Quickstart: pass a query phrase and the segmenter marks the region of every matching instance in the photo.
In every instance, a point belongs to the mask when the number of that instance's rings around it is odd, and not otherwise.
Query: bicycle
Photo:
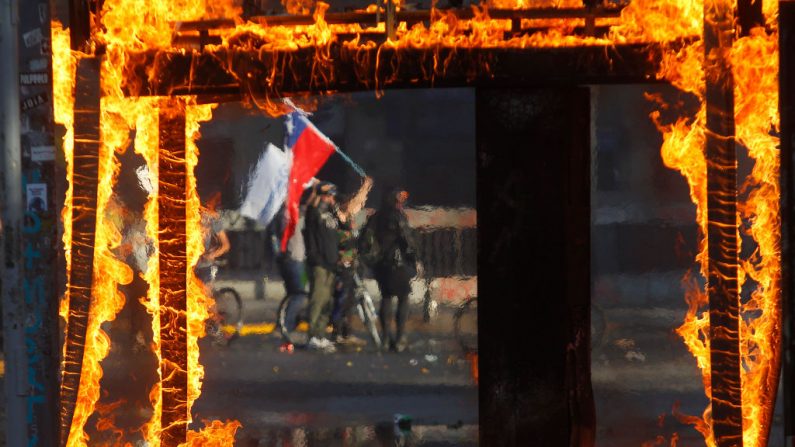
[[[308,343],[308,333],[309,321],[308,317],[309,303],[308,297],[304,294],[287,295],[279,305],[277,316],[277,325],[282,336],[286,342],[294,345],[303,346]],[[377,315],[373,301],[358,273],[353,276],[355,290],[354,290],[356,313],[366,329],[370,338],[378,350],[383,346],[377,324]]]
[[[205,329],[206,333],[216,345],[227,345],[240,336],[243,322],[243,309],[241,297],[237,291],[231,287],[225,287],[218,289],[212,288],[212,296],[214,300],[213,306],[210,310],[210,316],[205,323]],[[218,265],[212,265],[206,279],[210,280],[204,284],[210,285],[213,284],[218,269]]]
[[[472,354],[478,352],[477,297],[470,297],[463,302],[458,308],[453,316],[454,322],[454,332],[456,340],[466,354]]]

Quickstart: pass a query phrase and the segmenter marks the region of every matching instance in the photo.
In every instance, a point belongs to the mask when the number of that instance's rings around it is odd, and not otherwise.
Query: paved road
[[[201,340],[201,357],[206,369],[202,395],[192,411],[198,426],[206,419],[237,420],[243,424],[235,445],[245,446],[288,445],[347,446],[392,446],[396,445],[427,446],[477,446],[478,420],[477,388],[472,376],[471,366],[452,336],[452,308],[445,306],[431,323],[422,322],[420,309],[415,306],[409,325],[411,333],[409,351],[402,353],[382,353],[369,346],[362,348],[345,347],[333,355],[298,349],[291,354],[279,352],[281,337],[271,331],[279,297],[259,300],[244,296],[247,334],[227,347],[213,345],[209,340]],[[116,343],[104,369],[102,404],[108,404],[124,400],[114,411],[115,425],[126,432],[124,438],[134,441],[139,437],[134,431],[146,421],[151,411],[146,396],[153,379],[154,357],[144,349],[132,353],[130,343]],[[123,314],[113,328],[114,333],[129,333],[129,324]],[[395,415],[408,415],[411,419],[411,428],[395,426]],[[93,439],[108,439],[110,431],[98,432],[92,427]]]

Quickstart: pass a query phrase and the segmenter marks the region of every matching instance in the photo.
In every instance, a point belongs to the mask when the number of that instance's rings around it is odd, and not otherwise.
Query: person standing
[[[316,195],[308,204],[305,217],[304,238],[306,250],[306,261],[310,284],[309,323],[309,339],[307,347],[311,349],[334,352],[335,348],[332,342],[325,337],[325,330],[329,317],[331,300],[335,278],[335,268],[338,257],[337,244],[338,246],[337,233],[338,224],[334,211],[336,186],[330,183],[322,183],[316,186]]]
[[[405,328],[409,313],[410,280],[416,275],[420,267],[417,261],[414,239],[403,207],[408,197],[408,192],[398,188],[389,188],[383,197],[381,207],[368,221],[363,229],[360,241],[360,252],[366,255],[369,259],[382,296],[379,314],[385,344],[391,351],[402,352],[408,345]],[[396,330],[392,331],[393,307],[393,298],[397,298],[397,312],[394,316]]]
[[[304,222],[305,206],[301,205],[300,210],[300,216],[296,226],[296,230],[286,245],[286,251],[280,252],[281,241],[287,221],[286,207],[282,206],[268,227],[273,252],[279,272],[283,280],[287,296],[293,297],[289,302],[289,306],[287,310],[287,318],[288,324],[295,322],[296,313],[302,308],[305,301],[308,297],[306,290],[306,268],[305,264],[306,254],[303,232]],[[287,328],[292,331],[294,327]]]
[[[195,274],[204,284],[207,288],[211,290],[218,270],[217,263],[217,259],[230,251],[231,245],[227,235],[224,229],[224,224],[217,209],[220,199],[220,193],[217,193],[207,201],[206,208],[202,209],[201,218],[201,223],[204,233],[204,251],[194,269]]]
[[[355,276],[359,266],[357,236],[358,232],[354,221],[355,217],[363,207],[372,186],[372,178],[366,177],[363,184],[356,194],[343,202],[337,209],[338,225],[339,253],[337,267],[337,278],[334,304],[332,313],[333,333],[333,339],[338,344],[343,344],[363,346],[366,342],[350,333],[350,320],[352,312],[356,305],[355,288]]]
[[[316,186],[317,197],[308,205],[305,218],[304,236],[307,266],[310,273],[309,348],[329,352],[337,351],[334,345],[324,334],[331,315],[331,306],[339,259],[340,240],[339,236],[340,222],[340,215],[346,215],[347,211],[340,211],[351,209],[357,201],[364,202],[361,197],[367,193],[372,185],[372,179],[366,178],[361,188],[350,201],[339,206],[336,201],[337,187],[330,183],[322,183]]]

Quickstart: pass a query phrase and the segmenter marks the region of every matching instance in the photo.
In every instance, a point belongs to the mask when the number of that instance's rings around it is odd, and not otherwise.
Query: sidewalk
[[[267,276],[266,272],[256,271],[237,271],[221,270],[218,275],[215,285],[216,288],[230,287],[235,289],[244,301],[249,300],[257,300],[276,301],[277,305],[285,295],[284,282],[277,276]],[[447,277],[433,278],[430,283],[430,297],[440,303],[453,305],[458,304],[470,297],[477,296],[477,276],[471,277]],[[412,283],[412,292],[409,298],[413,306],[423,303],[427,287],[424,280],[414,279]],[[379,289],[375,280],[371,278],[364,278],[365,286],[375,301],[380,301],[381,297]]]

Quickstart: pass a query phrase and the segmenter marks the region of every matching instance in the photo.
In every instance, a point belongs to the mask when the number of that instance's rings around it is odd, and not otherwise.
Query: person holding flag
[[[286,118],[287,135],[285,145],[292,158],[287,185],[287,196],[285,206],[286,221],[280,249],[284,252],[295,231],[300,215],[299,202],[304,190],[333,152],[340,154],[364,180],[362,186],[350,201],[340,205],[336,204],[336,186],[329,183],[315,184],[316,199],[307,205],[304,227],[304,239],[307,271],[310,282],[310,331],[309,348],[331,352],[335,350],[333,343],[325,337],[325,329],[331,314],[332,295],[337,276],[340,250],[340,219],[350,219],[361,208],[372,185],[372,179],[365,176],[364,171],[345,154],[308,119],[308,114],[295,106],[289,100],[285,100],[286,104],[294,109]]]
[[[308,205],[305,218],[304,237],[306,248],[306,259],[310,280],[309,337],[308,348],[330,352],[337,350],[331,341],[324,336],[331,315],[334,289],[338,275],[356,267],[354,259],[346,254],[349,246],[341,247],[341,236],[347,233],[354,215],[361,209],[372,186],[372,179],[366,176],[361,186],[351,199],[343,203],[337,203],[337,187],[330,183],[322,183],[317,188],[318,198]]]

